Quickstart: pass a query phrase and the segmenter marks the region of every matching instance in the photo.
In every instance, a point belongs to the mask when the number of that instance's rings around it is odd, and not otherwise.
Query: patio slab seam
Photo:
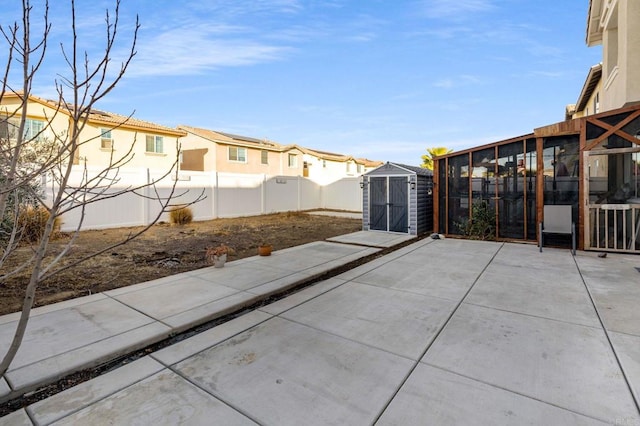
[[[144,347],[156,344],[166,339],[224,316],[235,310],[241,310],[247,307],[247,303],[244,299],[223,310],[223,315],[201,315],[196,319],[190,319],[189,324],[176,326],[166,321],[195,310],[203,309],[208,305],[222,299],[206,302],[168,317],[157,318],[118,298],[131,292],[151,291],[158,286],[177,286],[181,278],[177,275],[136,285],[132,287],[97,293],[82,301],[75,299],[51,306],[45,306],[40,315],[75,306],[109,299],[117,301],[119,305],[147,318],[150,322],[142,326],[120,332],[79,347],[61,352],[47,358],[27,364],[13,371],[13,375],[22,370],[19,381],[29,381],[25,386],[15,384],[10,370],[4,383],[8,386],[8,393],[0,395],[0,400],[6,402],[22,396],[27,392],[50,385],[57,380],[88,368],[92,368],[123,356],[121,348],[108,351],[110,355],[102,354],[81,363],[80,368],[76,361],[73,368],[64,368],[62,373],[47,375],[46,380],[36,383],[23,374],[28,370],[39,364],[45,365],[55,361],[56,357],[68,357],[78,352],[98,350],[97,346],[103,345],[110,339],[115,339],[144,327],[154,326],[163,328],[163,336],[157,338],[152,336],[141,339],[137,345],[129,345],[125,353],[134,353]],[[337,269],[374,255],[385,250],[378,248],[365,247],[351,244],[353,251],[339,255],[327,253],[321,257],[322,263],[293,271],[273,266],[269,267],[282,272],[281,277],[257,284],[254,288],[285,280],[282,284],[263,293],[257,294],[212,282],[192,271],[183,274],[214,285],[229,288],[237,292],[230,296],[246,294],[250,300],[252,305],[278,294],[285,293],[297,287],[313,282]],[[315,242],[306,247],[322,247],[328,242]],[[287,249],[285,254],[292,253],[298,254],[301,247]],[[240,260],[238,265],[250,266],[250,262]],[[287,282],[286,277],[300,277],[292,282]],[[392,246],[385,249],[391,252],[397,249]],[[344,246],[337,243],[328,243],[331,246]],[[313,275],[304,273],[304,271],[314,271]],[[255,256],[254,261],[265,260]]]
[[[464,300],[470,293],[480,278],[488,268],[504,246],[505,243],[500,243],[499,247],[487,262],[483,269],[478,274],[471,285],[453,308],[440,328],[434,335],[420,356],[411,368],[406,376],[392,395],[376,416],[373,423],[377,423],[388,408],[391,403],[401,390],[408,380],[434,343],[443,332],[464,301]]]
[[[592,416],[586,413],[579,412],[567,407],[561,406],[548,401],[543,400],[539,398],[519,392],[515,390],[500,386],[494,383],[487,382],[474,377],[463,374],[425,361],[420,361],[420,363],[428,366],[454,375],[460,377],[497,389],[540,403],[575,414],[579,416],[595,420],[601,422],[608,423],[606,420]]]
[[[637,397],[640,393],[637,392],[632,383],[622,361],[612,340],[607,327],[603,319],[599,309],[591,291],[583,275],[579,265],[574,256],[573,259],[582,280],[584,287],[586,290],[590,301],[596,313],[598,320],[600,323],[608,344],[622,373],[624,379],[634,403],[638,414],[640,415],[640,402]]]
[[[601,327],[575,322],[560,319],[546,316],[539,315],[523,312],[501,308],[478,303],[464,302],[464,304],[498,311],[503,312],[525,316],[534,318],[547,320],[567,324],[584,327],[597,330],[601,330]]]

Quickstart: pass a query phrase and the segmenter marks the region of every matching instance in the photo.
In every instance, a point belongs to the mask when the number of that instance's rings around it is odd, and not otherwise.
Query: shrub
[[[36,207],[28,206],[21,210],[18,216],[17,224],[20,234],[20,240],[24,242],[34,243],[39,241],[44,234],[47,221],[49,220],[50,214],[47,209],[41,206]],[[59,217],[55,219],[52,237],[55,237],[59,233],[61,221]]]
[[[471,219],[464,222],[460,225],[463,234],[472,239],[487,240],[496,240],[495,227],[495,211],[487,201],[483,200],[478,202],[474,202],[472,205]]]
[[[169,213],[170,215],[170,222],[173,224],[182,225],[191,223],[193,219],[193,215],[192,211],[189,207],[183,206],[179,206],[171,209]]]

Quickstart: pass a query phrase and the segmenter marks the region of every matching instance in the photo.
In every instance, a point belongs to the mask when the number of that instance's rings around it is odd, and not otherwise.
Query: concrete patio
[[[213,418],[220,424],[364,424],[397,425],[420,424],[640,424],[640,278],[638,257],[609,254],[605,259],[586,251],[572,257],[569,250],[547,248],[542,254],[532,245],[456,240],[424,239],[168,347],[0,419],[1,424],[211,424]],[[115,324],[100,322],[105,327],[137,330],[183,327],[192,311],[205,312],[203,305],[234,296],[218,290],[198,306],[194,301],[208,292],[196,285],[203,276],[212,281],[212,270],[184,275],[184,292],[170,304],[161,289],[168,283],[144,284],[105,295],[89,303],[104,303],[108,300],[137,308]],[[242,293],[239,298],[271,292],[275,284],[235,281],[230,275],[224,286]],[[228,269],[257,268],[259,277],[276,280],[269,272],[286,264],[266,265],[249,259]],[[327,260],[323,242],[290,269],[309,271],[316,267],[310,257]],[[50,340],[30,342],[32,352],[47,352],[58,346],[59,335],[52,334]],[[20,370],[36,363],[24,354],[10,381],[21,379]],[[345,249],[344,257],[375,249],[332,243]],[[78,316],[62,315],[59,321],[70,326],[86,312],[77,308]],[[135,295],[149,287],[153,292]]]

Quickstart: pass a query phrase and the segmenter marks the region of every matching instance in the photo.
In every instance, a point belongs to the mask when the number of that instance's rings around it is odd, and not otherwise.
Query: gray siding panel
[[[391,163],[387,163],[378,168],[362,176],[366,183],[363,192],[363,230],[370,230],[369,218],[370,214],[370,198],[368,181],[370,177],[408,176],[411,181],[416,181],[416,189],[409,191],[408,203],[409,226],[408,233],[412,235],[418,235],[433,231],[433,176],[416,168],[417,172],[409,169],[397,166]]]

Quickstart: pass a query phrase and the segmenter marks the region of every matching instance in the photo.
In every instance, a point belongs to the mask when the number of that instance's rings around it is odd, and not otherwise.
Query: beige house
[[[355,177],[360,176],[370,171],[383,164],[383,162],[359,158],[355,158],[351,156],[299,147],[304,153],[303,157],[304,163],[304,176],[322,184],[327,184],[345,177]]]
[[[265,139],[263,140],[205,129],[182,125],[177,128],[186,132],[186,136],[182,141],[182,153],[181,170],[188,171],[215,171],[220,172],[295,176],[302,175],[303,166],[302,161],[302,152],[295,147],[282,145]]]
[[[266,139],[260,139],[183,125],[177,127],[187,134],[182,140],[181,171],[211,171],[235,173],[260,174],[288,176],[303,176],[322,184],[326,184],[343,178],[359,176],[383,163],[362,159],[357,159],[350,156],[319,151],[295,145],[282,145]]]
[[[177,142],[185,132],[146,121],[97,110],[92,110],[80,138],[81,144],[75,153],[73,159],[74,163],[98,168],[107,166],[113,157],[114,162],[131,152],[131,158],[124,167],[148,168],[152,170],[165,171],[169,170],[175,162],[177,154]],[[70,113],[65,108],[56,108],[56,102],[30,95],[27,104],[27,117],[25,133],[30,137],[40,134],[38,138],[53,139],[56,135],[64,139],[70,131]],[[0,115],[10,117],[0,121],[0,133],[7,136],[17,129],[19,117],[13,115],[20,110],[22,95],[14,93],[6,93],[0,106]]]
[[[586,36],[586,42],[588,46],[603,45],[603,58],[602,63],[592,66],[590,70],[577,103],[567,107],[566,115],[568,119],[582,117],[632,105],[640,101],[640,24],[640,2],[636,0],[590,0]]]

